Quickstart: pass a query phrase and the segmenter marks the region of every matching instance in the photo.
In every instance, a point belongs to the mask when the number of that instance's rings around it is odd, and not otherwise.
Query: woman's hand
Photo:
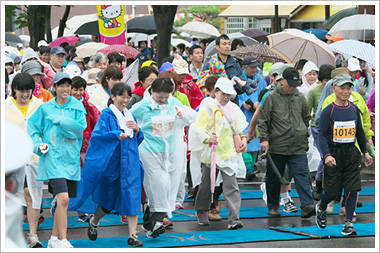
[[[216,134],[212,134],[209,139],[209,143],[214,143],[218,141],[218,138]]]
[[[248,138],[245,137],[241,138],[241,144],[239,148],[239,152],[241,153],[245,153],[247,149],[247,139]]]
[[[125,139],[129,136],[127,134],[123,133],[121,133],[119,137],[119,139],[120,141]]]
[[[127,121],[126,124],[128,128],[132,129],[136,132],[140,131],[139,130],[139,128],[136,122],[134,121]]]
[[[177,117],[178,115],[179,119],[182,119],[183,118],[183,114],[182,113],[178,108],[179,107],[175,106],[175,109],[177,113]]]

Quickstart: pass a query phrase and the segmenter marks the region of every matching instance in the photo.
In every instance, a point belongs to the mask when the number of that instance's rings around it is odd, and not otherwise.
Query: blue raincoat
[[[77,197],[71,200],[70,199],[69,210],[76,210],[89,213],[94,213],[98,204],[111,212],[112,209],[121,215],[137,215],[141,213],[141,190],[144,174],[144,170],[141,162],[139,159],[138,146],[143,140],[143,134],[140,130],[138,136],[129,137],[121,141],[119,139],[120,134],[124,131],[120,129],[119,124],[115,115],[110,108],[104,108],[94,129],[89,143],[89,147],[85,157],[81,179],[78,183]]]
[[[83,104],[73,97],[69,97],[69,101],[65,105],[61,106],[56,103],[56,99],[43,103],[29,119],[28,124],[28,133],[32,138],[34,146],[34,152],[40,156],[38,171],[38,181],[49,181],[49,179],[62,178],[76,181],[80,181],[80,151],[82,143],[82,138],[83,132],[87,125],[85,116],[86,114]],[[49,145],[49,149],[46,154],[42,154],[38,149],[41,143],[45,143]]]
[[[260,78],[260,80],[258,84],[258,88],[255,92],[250,95],[249,96],[245,93],[238,95],[239,101],[239,105],[241,109],[246,117],[246,120],[249,124],[243,132],[246,135],[252,118],[253,117],[253,113],[247,110],[243,107],[243,103],[250,98],[253,103],[254,103],[258,101],[258,96],[261,90],[266,88],[267,84],[262,76],[256,73],[253,77],[253,80],[257,79],[255,78]],[[247,144],[247,152],[253,152],[261,150],[261,146],[259,141],[257,137],[256,137]],[[245,78],[245,82],[247,80],[247,76],[245,75],[245,71],[243,71],[243,74]]]

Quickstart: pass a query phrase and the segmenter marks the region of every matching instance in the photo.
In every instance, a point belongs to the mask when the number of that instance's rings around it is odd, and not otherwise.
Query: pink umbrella
[[[71,45],[77,41],[78,39],[79,41],[79,37],[72,35],[68,36],[59,37],[53,41],[49,44],[51,48],[56,47],[54,46],[59,46],[63,43],[67,42],[70,46]]]
[[[132,47],[120,44],[114,44],[116,45],[111,45],[97,51],[98,52],[105,53],[103,54],[107,55],[112,52],[116,52],[124,55],[127,59],[130,58],[136,59],[136,56],[141,52],[136,49]]]
[[[211,187],[211,191],[212,195],[211,199],[213,202],[213,196],[215,188],[215,184],[216,168],[216,154],[218,142],[211,142],[210,141],[209,146],[211,149],[211,160],[210,173]],[[213,124],[213,131],[212,135],[216,135],[215,130],[216,113],[219,112],[220,112],[222,116],[224,115],[223,110],[219,109],[217,109],[214,111]]]

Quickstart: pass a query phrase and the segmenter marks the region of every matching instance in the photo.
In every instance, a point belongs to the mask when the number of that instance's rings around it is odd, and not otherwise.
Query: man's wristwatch
[[[365,155],[370,155],[368,151],[363,154]]]

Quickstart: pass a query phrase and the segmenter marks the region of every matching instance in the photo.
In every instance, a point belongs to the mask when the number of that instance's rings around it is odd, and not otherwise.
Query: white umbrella
[[[309,60],[314,62],[318,67],[324,64],[330,64],[335,66],[335,58],[333,53],[326,43],[320,40],[313,34],[306,33],[300,30],[296,29],[286,29],[282,32],[268,35],[269,46],[270,50],[282,57],[287,63],[295,64],[298,60],[303,59]]]
[[[346,39],[363,40],[374,40],[375,36],[375,27],[377,22],[375,19],[375,15],[365,14],[358,14],[343,18],[339,21],[329,30],[328,34],[336,37],[340,37]]]
[[[192,47],[190,46],[194,45],[189,42],[185,40],[176,38],[172,38],[171,41],[171,45],[175,46],[176,47],[177,45],[182,43],[185,44],[185,47]]]
[[[259,43],[254,39],[243,34],[238,32],[238,33],[227,34],[228,38],[229,37],[231,41],[231,44],[233,40],[237,38],[242,40],[245,45],[248,46],[254,45]],[[204,63],[208,62],[211,57],[212,56],[217,53],[215,40],[210,43],[209,44],[205,50],[204,57]]]
[[[94,55],[99,50],[109,46],[109,45],[103,43],[97,42],[88,42],[77,47],[76,50],[76,54],[84,58],[87,57]]]
[[[20,51],[18,50],[17,49],[17,48],[10,46],[5,46],[4,49],[5,52],[8,53],[13,53],[17,55],[18,56],[22,56]]]
[[[208,38],[212,36],[220,36],[220,34],[218,30],[213,26],[209,24],[204,22],[193,21],[186,24],[180,28],[178,30],[186,33],[190,35],[198,36],[204,38]]]
[[[158,34],[153,34],[149,35],[141,33],[129,33],[127,37],[131,37],[130,43],[131,42],[135,42],[144,41],[153,40],[153,38]]]
[[[374,69],[375,69],[375,57],[376,53],[375,51],[375,47],[368,43],[361,42],[356,40],[343,40],[336,42],[329,45],[330,49],[333,51],[341,54],[347,58],[354,57],[359,58],[366,61],[368,66]]]

